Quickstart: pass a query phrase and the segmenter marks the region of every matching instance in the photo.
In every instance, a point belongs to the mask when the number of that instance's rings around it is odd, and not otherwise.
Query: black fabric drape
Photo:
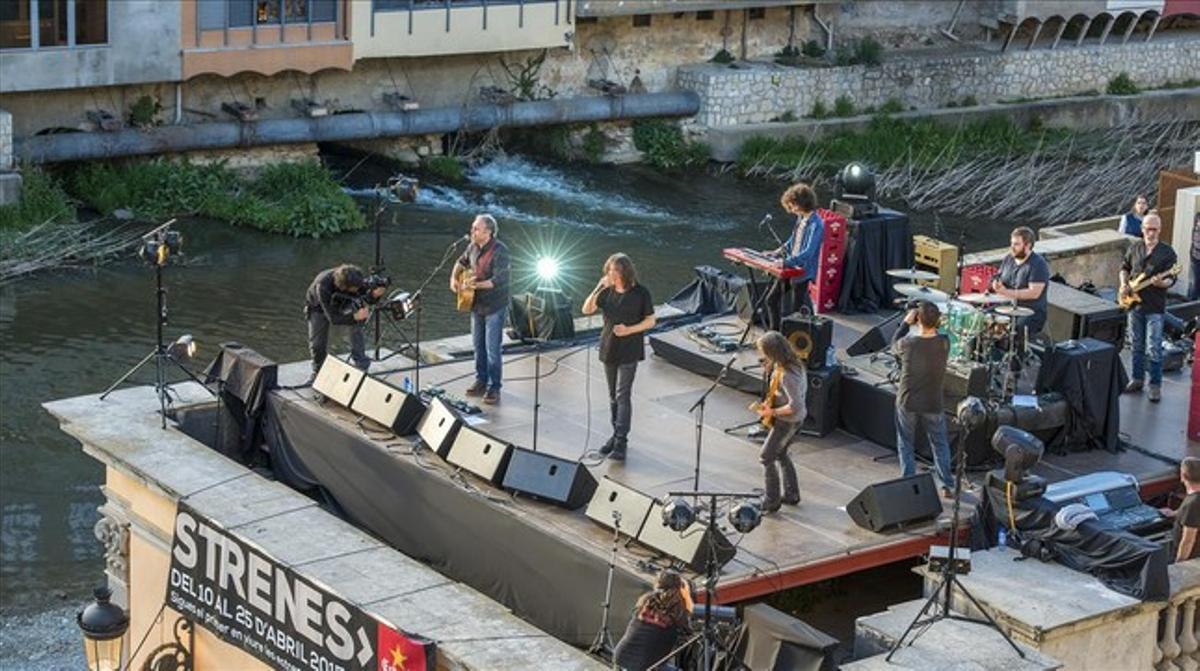
[[[1167,547],[1123,531],[1112,530],[1095,520],[1082,523],[1074,530],[1058,529],[1053,518],[1061,506],[1040,497],[1014,503],[1015,526],[1022,539],[1037,538],[1048,546],[1059,563],[1069,568],[1092,575],[1113,591],[1143,600],[1167,600],[1170,591],[1167,569],[1169,558]],[[978,510],[980,525],[986,536],[981,547],[978,538],[973,538],[973,550],[994,545],[998,524],[1009,525],[1005,491],[995,487],[987,487]]]
[[[764,604],[755,604],[744,607],[743,616],[743,628],[739,635],[736,655],[748,668],[756,670],[831,671],[836,667],[833,654],[838,645],[838,640],[797,619]]]
[[[885,308],[890,309],[896,295],[891,287],[896,281],[885,274],[888,269],[909,268],[913,263],[913,247],[911,230],[907,214],[881,207],[878,213],[869,217],[853,220],[849,224],[849,237],[845,260],[844,273],[838,308],[843,313],[873,313]]]
[[[467,584],[503,604],[551,635],[577,645],[587,645],[600,627],[608,558],[591,554],[564,537],[550,534],[530,521],[520,506],[544,504],[514,504],[509,497],[466,475],[466,481],[422,460],[437,457],[400,455],[312,405],[275,393],[267,407],[272,459],[282,481],[296,480],[326,489],[352,522],[376,535],[405,554],[425,562],[451,578]],[[648,579],[617,568],[614,574],[610,627],[613,632],[623,631],[638,596],[649,588]],[[392,439],[393,450],[400,440]]]
[[[668,305],[690,314],[722,314],[733,310],[739,293],[747,283],[747,279],[705,264],[694,268],[697,277],[679,291],[667,301]]]
[[[1102,448],[1115,453],[1119,446],[1119,394],[1127,382],[1128,377],[1118,356],[1118,350],[1112,344],[1091,338],[1060,343],[1044,354],[1037,385],[1039,393],[1056,392],[1062,393],[1069,406],[1066,427],[1047,448],[1058,453]]]
[[[221,343],[220,351],[204,372],[205,384],[217,383],[217,391],[220,402],[219,432],[215,437],[213,446],[219,452],[242,463],[249,463],[253,460],[256,447],[260,444],[261,416],[265,408],[268,392],[277,386],[277,363],[236,342]]]

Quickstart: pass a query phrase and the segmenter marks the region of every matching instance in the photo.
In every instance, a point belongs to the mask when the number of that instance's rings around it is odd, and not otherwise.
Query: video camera
[[[390,277],[381,273],[372,273],[363,278],[360,291],[364,301],[368,304],[374,304],[381,298],[371,295],[374,290],[380,288],[387,288],[391,286],[391,281]]]

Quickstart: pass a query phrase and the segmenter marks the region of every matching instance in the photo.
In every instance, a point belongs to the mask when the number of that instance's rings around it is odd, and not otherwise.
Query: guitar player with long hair
[[[1151,211],[1142,221],[1142,239],[1131,244],[1126,253],[1120,270],[1119,295],[1123,305],[1133,302],[1128,318],[1128,333],[1132,354],[1132,378],[1125,389],[1126,393],[1141,392],[1149,358],[1149,386],[1148,397],[1151,402],[1160,402],[1161,396],[1163,343],[1163,328],[1167,289],[1174,284],[1173,270],[1177,261],[1176,252],[1160,238],[1162,223],[1157,211]]]

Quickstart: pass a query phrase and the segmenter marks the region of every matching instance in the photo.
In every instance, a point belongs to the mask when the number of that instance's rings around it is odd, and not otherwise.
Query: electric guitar
[[[1178,275],[1181,271],[1181,266],[1177,264],[1170,269],[1160,273],[1148,277],[1145,272],[1141,273],[1130,282],[1130,292],[1123,296],[1119,296],[1118,302],[1122,310],[1127,310],[1131,309],[1141,302],[1140,291],[1146,287],[1161,279],[1172,276]]]
[[[461,312],[471,312],[475,296],[475,291],[473,284],[475,279],[474,273],[470,267],[460,265],[456,265],[454,270],[458,289],[456,292],[456,302],[457,310]]]
[[[768,388],[763,400],[754,403],[749,407],[752,411],[759,412],[761,408],[773,405],[775,399],[780,387],[784,371],[781,366],[776,366],[772,373]],[[775,417],[773,416],[763,416],[760,421],[765,427],[769,429],[773,428]]]

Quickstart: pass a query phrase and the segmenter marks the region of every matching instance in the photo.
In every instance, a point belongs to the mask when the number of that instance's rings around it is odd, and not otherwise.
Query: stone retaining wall
[[[972,95],[980,103],[1023,98],[1042,98],[1105,90],[1110,79],[1124,71],[1143,89],[1200,77],[1200,39],[1180,37],[1149,42],[1034,50],[1015,50],[1004,53],[987,51],[925,56],[913,54],[888,59],[881,65],[814,68],[796,68],[764,63],[740,63],[733,67],[708,63],[679,67],[677,82],[680,88],[697,92],[701,98],[701,108],[695,120],[706,127],[765,122],[789,112],[798,117],[808,115],[818,100],[830,109],[839,95],[848,95],[857,109],[880,106],[890,99],[898,100],[906,108],[938,108]]]

